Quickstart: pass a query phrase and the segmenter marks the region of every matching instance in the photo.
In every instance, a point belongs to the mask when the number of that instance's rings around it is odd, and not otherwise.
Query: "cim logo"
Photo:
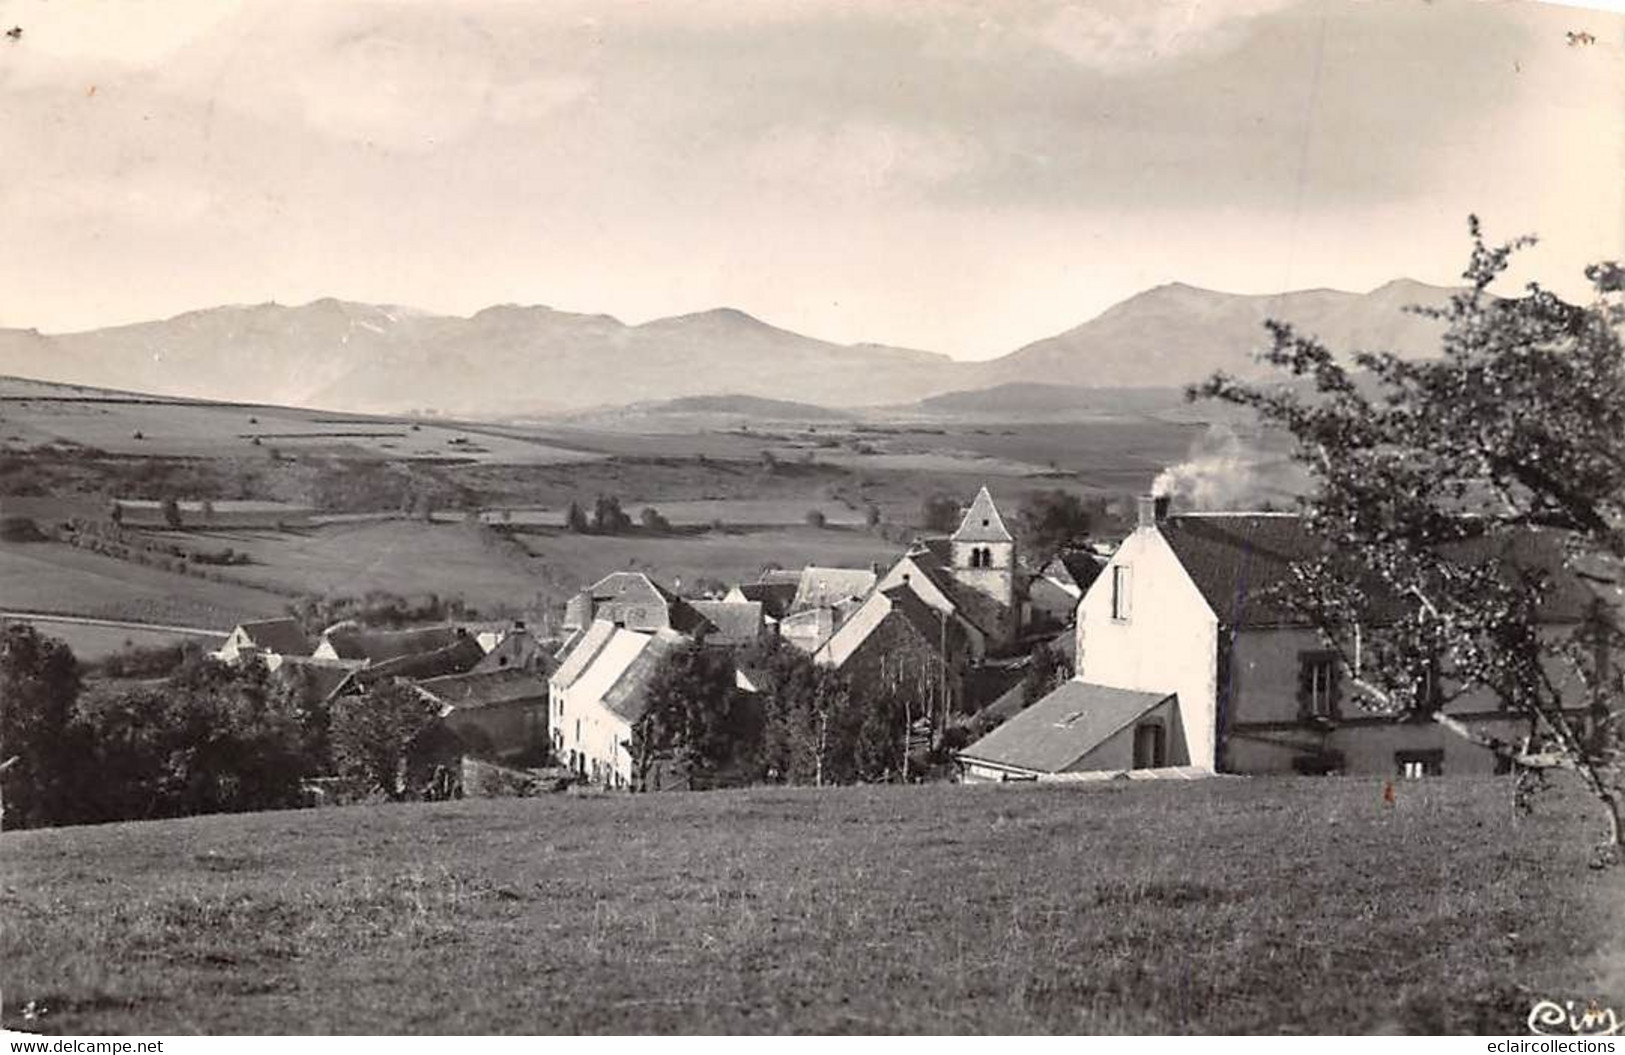
[[[1620,1033],[1620,1020],[1614,1009],[1601,1007],[1595,1000],[1589,1001],[1583,1009],[1577,1010],[1575,1001],[1570,1000],[1560,1004],[1546,999],[1535,1004],[1528,1015],[1527,1024],[1531,1033],[1544,1036],[1611,1036]]]

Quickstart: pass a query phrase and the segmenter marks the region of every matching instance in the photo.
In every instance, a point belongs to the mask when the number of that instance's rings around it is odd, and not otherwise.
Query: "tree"
[[[760,765],[766,775],[791,783],[840,783],[850,779],[852,768],[852,743],[856,722],[848,680],[833,668],[815,664],[806,653],[777,641],[750,650],[740,661],[763,680],[763,731]]]
[[[590,527],[587,516],[578,503],[572,501],[567,508],[564,520],[565,526],[568,531],[578,534],[589,533]]]
[[[1029,705],[1047,695],[1073,677],[1073,668],[1066,656],[1050,642],[1041,642],[1033,648],[1022,682],[1023,706]]]
[[[684,773],[703,782],[743,755],[754,755],[759,731],[748,721],[730,657],[695,642],[687,642],[663,656],[650,676],[646,690],[644,711],[633,725],[630,749],[633,761],[633,786],[645,790],[654,762],[668,758]]]
[[[805,520],[808,525],[817,529],[823,529],[827,524],[827,518],[825,513],[821,509],[814,508],[808,510],[805,516]]]
[[[161,504],[161,512],[166,525],[173,530],[182,527],[183,521],[179,505],[174,497],[166,497]]]
[[[124,515],[123,507],[117,500],[110,503],[108,511],[108,519],[110,523],[116,527],[122,526]]]
[[[1060,489],[1032,491],[1023,497],[1018,513],[1018,528],[1025,549],[1041,565],[1063,549],[1087,536],[1093,524],[1093,512],[1077,494]]]
[[[404,800],[409,792],[408,770],[413,746],[436,718],[431,705],[409,684],[387,679],[377,684],[364,694],[341,701],[330,716],[330,738],[335,761],[343,775],[370,781],[394,801]]]
[[[929,496],[924,500],[921,511],[922,525],[925,530],[941,534],[952,532],[958,527],[962,514],[959,502],[950,495],[938,492]]]
[[[40,635],[31,625],[0,622],[0,764],[10,763],[0,779],[0,824],[16,828],[70,821],[68,794],[78,763],[71,726],[74,706],[80,690],[81,677],[78,663],[66,643]]]
[[[204,499],[201,504],[200,509],[201,514],[205,523],[212,523],[215,517],[215,506],[211,499]]]
[[[872,529],[880,525],[882,518],[882,512],[878,505],[870,503],[865,506],[865,526]]]
[[[1621,743],[1625,676],[1609,655],[1625,638],[1617,597],[1625,581],[1625,360],[1618,329],[1624,319],[1615,264],[1587,269],[1598,295],[1588,308],[1569,305],[1533,283],[1522,296],[1501,299],[1487,292],[1528,238],[1492,248],[1472,218],[1468,286],[1441,308],[1419,311],[1446,324],[1440,359],[1408,361],[1389,354],[1359,353],[1353,371],[1319,343],[1271,321],[1272,346],[1263,358],[1309,386],[1258,386],[1218,374],[1190,392],[1248,407],[1292,436],[1295,458],[1312,474],[1313,492],[1303,503],[1304,527],[1327,544],[1325,555],[1299,564],[1282,598],[1319,627],[1362,707],[1384,716],[1427,718],[1488,748],[1525,774],[1570,769],[1602,805],[1608,821],[1604,857],[1617,857],[1622,841]],[[1489,737],[1447,715],[1442,706],[1470,692],[1488,692],[1527,723],[1528,736],[1516,744]],[[1541,618],[1559,604],[1574,607],[1575,622],[1559,627]]]
[[[596,499],[591,524],[591,531],[596,534],[615,535],[624,533],[631,525],[631,518],[622,510],[618,497],[601,495]]]
[[[640,522],[645,531],[654,534],[665,534],[671,532],[671,524],[655,507],[645,507],[640,514]]]

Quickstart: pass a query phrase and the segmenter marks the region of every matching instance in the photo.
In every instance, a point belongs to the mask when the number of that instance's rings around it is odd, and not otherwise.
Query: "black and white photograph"
[[[1625,1026],[1625,21],[1622,4],[1457,0],[0,0],[0,1024],[10,1051],[205,1053],[187,1037],[1457,1036],[1460,1050],[1608,1053]],[[146,1046],[71,1047],[110,1036]]]

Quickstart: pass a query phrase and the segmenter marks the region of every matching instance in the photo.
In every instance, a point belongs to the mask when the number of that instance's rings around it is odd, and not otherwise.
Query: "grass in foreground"
[[[12,1029],[28,999],[48,1008],[34,1028],[67,1032],[639,1032],[660,1031],[1205,1032],[1518,1031],[1534,1000],[1622,996],[1595,992],[1604,920],[1616,920],[1622,877],[1585,868],[1592,830],[1578,794],[1548,800],[1533,819],[1512,819],[1505,782],[1456,779],[1402,784],[1395,807],[1382,807],[1379,781],[1350,778],[1110,785],[1086,789],[958,787],[773,790],[628,798],[569,798],[364,807],[14,833],[0,837],[0,980]]]

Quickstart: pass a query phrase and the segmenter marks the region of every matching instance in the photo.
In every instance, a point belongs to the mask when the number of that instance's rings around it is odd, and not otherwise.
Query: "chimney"
[[[1169,507],[1169,496],[1162,496],[1142,495],[1137,500],[1137,527],[1142,528],[1152,527],[1167,519]]]

